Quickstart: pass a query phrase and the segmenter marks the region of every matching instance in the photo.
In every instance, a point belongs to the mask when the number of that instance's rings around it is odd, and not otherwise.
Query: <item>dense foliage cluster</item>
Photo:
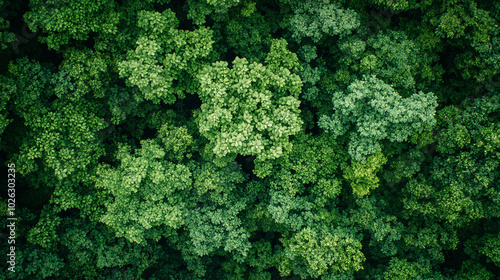
[[[408,0],[268,0],[144,0],[34,0],[26,1],[0,0],[0,162],[2,166],[0,215],[5,221],[15,213],[16,228],[1,227],[3,238],[15,232],[15,245],[2,238],[2,279],[324,279],[447,279],[494,280],[500,276],[500,2],[483,0],[412,1]],[[7,172],[8,164],[15,164],[15,210],[8,209]],[[5,260],[15,246],[15,269]]]

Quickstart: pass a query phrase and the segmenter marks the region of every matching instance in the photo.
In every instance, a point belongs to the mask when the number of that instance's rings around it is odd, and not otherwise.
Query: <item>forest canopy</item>
[[[0,137],[2,244],[1,280],[6,279],[186,279],[270,280],[275,279],[317,279],[328,280],[381,279],[494,280],[500,276],[500,2],[483,0],[410,1],[406,0],[268,0],[94,0],[0,0]]]

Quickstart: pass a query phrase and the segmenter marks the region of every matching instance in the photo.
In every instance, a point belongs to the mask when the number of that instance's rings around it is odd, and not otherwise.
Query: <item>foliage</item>
[[[6,86],[8,91],[13,97],[13,111],[21,118],[25,128],[23,138],[19,139],[20,143],[19,151],[15,156],[16,160],[19,165],[19,172],[26,175],[39,170],[50,170],[56,178],[62,179],[80,172],[84,172],[91,166],[97,164],[98,158],[104,154],[104,150],[98,141],[97,132],[106,126],[103,120],[97,116],[99,105],[85,99],[79,99],[78,103],[71,102],[74,88],[70,79],[57,79],[61,72],[52,74],[48,67],[44,67],[39,64],[30,62],[26,59],[20,59],[17,64],[11,64],[9,68],[10,73],[16,80],[11,79]],[[52,103],[48,99],[54,95],[58,97]],[[13,94],[18,91],[22,94]],[[40,97],[42,102],[37,101]]]
[[[185,91],[194,93],[196,89],[194,78],[199,69],[203,67],[202,59],[207,57],[211,52],[212,32],[207,28],[200,28],[193,31],[188,31],[176,29],[179,23],[172,10],[166,10],[162,13],[145,11],[138,12],[138,26],[142,29],[136,42],[136,50],[127,52],[127,60],[119,62],[120,77],[127,77],[127,86],[137,86],[143,94],[145,99],[158,103],[162,101],[168,104],[176,102],[176,97],[182,99],[185,95]]]
[[[213,27],[219,32],[218,41],[225,42],[224,46],[230,47],[228,51],[233,51],[237,56],[248,59],[251,62],[263,62],[266,56],[266,53],[272,43],[272,32],[276,30],[273,23],[266,20],[266,15],[254,11],[249,14],[245,13],[245,9],[242,5],[241,9],[238,9],[231,13],[231,15],[227,21],[216,22]],[[274,16],[278,15],[270,15]]]
[[[206,21],[206,17],[209,15],[216,20],[220,19],[222,15],[227,14],[228,10],[239,4],[241,0],[188,0],[186,4],[187,14],[187,18],[192,20],[194,24],[199,25],[203,25]]]
[[[8,14],[9,13],[7,13],[3,11],[1,12],[0,13],[0,50],[4,50],[9,46],[6,44],[10,43],[15,42],[16,39],[13,33],[7,31],[10,25],[10,23],[6,18]],[[3,7],[2,8],[7,5],[6,4],[4,0],[0,0],[0,7]]]
[[[498,191],[493,186],[498,180],[498,149],[499,145],[498,136],[499,132],[497,112],[499,107],[498,96],[487,98],[464,102],[465,109],[461,110],[453,106],[442,109],[439,115],[439,125],[441,129],[437,136],[436,151],[440,154],[435,156],[431,162],[431,170],[428,178],[419,177],[411,180],[403,192],[410,194],[411,198],[405,199],[405,208],[414,214],[431,215],[447,221],[459,227],[465,227],[474,220],[499,216],[500,211],[497,203]]]
[[[97,169],[96,188],[102,189],[105,194],[111,195],[114,199],[105,202],[106,211],[100,220],[114,230],[118,237],[124,237],[131,242],[144,243],[146,238],[158,240],[163,236],[171,232],[168,228],[178,229],[183,223],[182,216],[183,203],[179,196],[179,192],[189,188],[191,181],[191,173],[185,165],[172,163],[161,159],[165,156],[165,151],[156,142],[143,140],[141,148],[131,155],[129,146],[121,146],[116,156],[121,162],[118,170],[104,164]]]
[[[409,96],[417,91],[433,85],[437,82],[441,81],[441,76],[443,72],[439,65],[433,65],[439,58],[438,56],[425,52],[413,41],[407,38],[405,33],[388,30],[369,37],[365,41],[358,37],[350,38],[344,41],[339,41],[339,60],[341,69],[349,66],[348,72],[352,72],[349,82],[361,75],[375,75],[380,79],[395,88],[397,92],[404,96]]]
[[[352,162],[351,166],[345,169],[344,176],[347,182],[349,182],[353,190],[354,195],[361,197],[369,194],[370,190],[374,189],[378,187],[379,179],[375,174],[382,169],[382,166],[388,161],[380,152],[367,158],[366,162],[361,163],[359,162]]]
[[[2,237],[15,236],[15,242],[1,248],[4,256],[15,250],[15,273],[6,269],[13,265],[3,260],[0,280],[7,279],[256,279],[377,279],[493,279],[500,274],[500,148],[499,41],[500,2],[483,0],[410,1],[404,0],[305,0],[187,0],[107,1],[37,0],[23,1],[0,0],[0,157],[4,165],[0,211],[2,218],[13,217],[2,229]]]
[[[348,88],[347,94],[340,92],[334,93],[332,100],[335,112],[331,117],[323,116],[318,123],[320,127],[333,133],[334,136],[339,136],[347,132],[351,125],[355,127],[354,131],[350,132],[349,153],[355,161],[365,161],[367,156],[381,151],[379,141],[383,139],[400,142],[406,140],[413,131],[421,131],[425,125],[431,125],[435,122],[434,117],[437,102],[432,93],[426,94],[421,92],[404,99],[390,86],[373,76],[365,76],[363,80],[352,83]]]
[[[91,33],[115,34],[117,31],[116,25],[119,19],[117,12],[113,10],[117,4],[113,1],[86,1],[82,2],[74,1],[48,0],[44,1],[40,0],[34,0],[29,2],[31,10],[24,15],[32,31],[36,32],[40,29],[49,35],[41,37],[41,41],[46,44],[51,49],[59,50],[62,46],[67,45],[73,40],[83,41],[88,40]]]
[[[306,272],[314,278],[323,274],[328,270],[335,272],[353,272],[362,269],[361,263],[366,259],[361,251],[361,243],[351,234],[349,229],[338,227],[330,229],[326,228],[318,230],[314,230],[306,227],[289,240],[285,241],[286,250],[285,255],[286,261],[283,266],[290,262],[297,262],[297,258],[304,258],[307,265]],[[286,270],[283,273],[288,274],[291,272]]]
[[[313,42],[317,43],[326,35],[343,37],[350,34],[352,30],[359,26],[359,20],[356,13],[352,10],[348,9],[343,9],[336,3],[330,3],[330,1],[304,1],[293,6],[294,14],[291,18],[289,24],[293,33],[292,37],[300,42],[304,38],[311,38]]]
[[[288,137],[298,132],[302,123],[299,117],[299,101],[297,97],[302,84],[299,77],[291,72],[298,66],[297,57],[288,51],[284,41],[274,41],[272,48],[266,58],[267,66],[257,63],[250,63],[245,59],[236,58],[232,64],[232,68],[228,68],[228,62],[217,62],[206,68],[197,76],[201,85],[200,97],[202,101],[201,111],[197,117],[200,133],[211,142],[207,147],[216,157],[224,162],[234,160],[236,154],[257,156],[257,160],[263,161],[280,157],[282,153],[291,147]]]

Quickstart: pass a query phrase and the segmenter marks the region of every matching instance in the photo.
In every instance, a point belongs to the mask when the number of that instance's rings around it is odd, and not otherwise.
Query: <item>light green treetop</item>
[[[379,141],[385,139],[398,142],[405,141],[412,132],[422,130],[425,125],[430,125],[435,122],[434,117],[437,101],[435,96],[431,93],[425,94],[421,92],[404,99],[391,87],[374,76],[365,76],[363,80],[359,80],[348,86],[347,93],[339,92],[334,92],[332,101],[335,112],[332,116],[322,116],[318,123],[320,127],[338,136],[350,133],[349,153],[354,161],[364,161],[367,156],[381,151]]]
[[[203,103],[197,118],[200,133],[211,141],[207,147],[219,159],[225,158],[223,162],[234,160],[236,154],[247,155],[256,155],[259,161],[281,157],[283,151],[290,148],[288,137],[298,132],[303,122],[299,117],[299,106],[300,102],[297,98],[302,85],[299,76],[290,72],[298,67],[297,57],[286,49],[286,42],[275,40],[266,60],[267,66],[259,63],[250,63],[245,59],[235,58],[230,69],[227,62],[217,62],[204,69],[198,76],[201,86],[199,95]]]
[[[204,27],[191,31],[177,29],[179,22],[172,11],[168,9],[161,13],[145,11],[138,11],[138,25],[141,31],[136,42],[136,49],[128,52],[126,60],[119,62],[118,66],[120,77],[127,78],[126,83],[130,86],[137,86],[146,100],[150,100],[157,104],[161,101],[167,104],[171,104],[185,96],[185,92],[195,93],[197,87],[195,75],[204,65],[203,60],[208,57],[212,49],[212,31]]]

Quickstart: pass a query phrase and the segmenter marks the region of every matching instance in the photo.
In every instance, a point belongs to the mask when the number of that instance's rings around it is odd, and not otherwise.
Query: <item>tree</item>
[[[357,36],[350,36],[338,43],[339,51],[334,57],[338,58],[339,68],[337,71],[340,82],[352,82],[362,75],[376,75],[379,79],[392,86],[399,93],[404,97],[409,97],[417,91],[429,88],[433,88],[437,83],[441,82],[441,76],[444,71],[438,62],[439,57],[433,53],[427,52],[412,40],[408,38],[406,34],[402,32],[389,30],[385,31],[381,31],[368,37],[364,40],[364,38]],[[343,70],[348,72],[350,77],[341,78]]]
[[[118,63],[120,77],[125,77],[128,86],[137,86],[146,100],[150,100],[157,104],[161,101],[167,104],[172,104],[178,99],[185,98],[185,92],[195,93],[197,88],[195,76],[204,65],[204,61],[210,54],[212,47],[212,31],[204,27],[191,31],[177,29],[179,22],[172,11],[168,9],[161,13],[145,11],[138,12],[138,25],[141,29],[136,44],[136,49],[128,51],[126,59]]]
[[[220,20],[223,16],[227,14],[228,10],[237,6],[240,2],[240,0],[188,0],[185,6],[188,11],[187,18],[192,20],[194,24],[200,26],[206,23],[206,18],[209,14],[214,20]]]
[[[11,64],[9,69],[10,75],[5,86],[13,99],[13,110],[25,128],[18,135],[20,144],[18,150],[11,150],[19,166],[18,172],[24,175],[41,170],[50,170],[54,176],[60,180],[71,175],[80,176],[97,163],[98,158],[104,154],[104,150],[97,136],[98,131],[105,128],[106,124],[98,115],[100,107],[97,103],[81,98],[78,103],[73,103],[73,82],[67,78],[60,78],[61,72],[53,73],[49,66],[33,63],[26,59],[19,59],[16,64]],[[58,97],[50,103],[49,98]]]
[[[325,37],[323,36],[342,36],[349,35],[360,23],[356,13],[353,10],[341,8],[337,3],[330,3],[330,1],[307,1],[294,4],[293,2],[292,7],[294,14],[288,23],[290,29],[292,33],[292,37],[299,42],[304,38],[311,38],[313,42],[317,43]]]
[[[25,14],[25,18],[29,26],[30,30],[36,32],[40,29],[48,35],[40,38],[42,42],[47,44],[50,49],[60,50],[64,46],[70,44],[71,40],[83,41],[88,40],[92,32],[107,34],[116,34],[117,30],[116,26],[119,20],[119,14],[116,10],[117,4],[113,1],[86,1],[82,2],[72,1],[50,0],[44,1],[38,0],[34,0],[29,2],[31,10]]]
[[[363,80],[354,82],[348,88],[347,93],[335,92],[332,100],[335,112],[332,116],[322,116],[318,123],[320,127],[330,132],[335,136],[340,136],[347,132],[350,134],[349,153],[354,161],[365,161],[367,156],[381,151],[379,140],[386,139],[399,142],[404,141],[410,136],[412,132],[421,130],[427,125],[431,125],[435,122],[434,117],[437,101],[432,93],[425,94],[421,92],[404,99],[391,87],[374,76],[365,76]],[[355,127],[350,131],[351,126]]]
[[[281,265],[281,270],[287,276],[292,270],[303,278],[307,275],[315,278],[328,272],[336,272],[353,273],[363,268],[361,264],[365,259],[361,251],[361,243],[353,234],[350,229],[341,227],[313,229],[306,227],[287,240],[282,240],[286,248],[284,254],[285,261]]]
[[[409,181],[403,191],[409,195],[405,201],[406,213],[420,214],[444,220],[459,228],[467,227],[469,223],[480,219],[497,217],[500,213],[496,198],[498,192],[493,186],[498,179],[499,174],[497,171],[499,163],[496,154],[499,146],[498,133],[499,129],[495,112],[499,109],[498,97],[494,96],[473,100],[467,100],[463,102],[464,109],[460,110],[453,106],[442,109],[438,115],[439,132],[437,136],[436,150],[439,154],[433,157],[427,179],[420,176]]]
[[[493,279],[500,274],[500,159],[499,34],[500,2],[481,0],[414,1],[400,0],[339,1],[325,0],[189,0],[184,2],[164,0],[88,1],[54,0],[0,1],[0,158],[8,172],[0,185],[0,216],[12,218],[1,234],[17,238],[2,250],[2,254],[16,253],[16,272],[0,273],[0,279],[150,279],[229,280],[312,279],[335,280],[375,279]],[[11,31],[33,40],[18,53],[15,45],[26,40]],[[14,36],[21,40],[7,49]],[[11,265],[5,261],[0,265],[4,270]]]
[[[13,33],[7,31],[10,25],[10,23],[6,18],[8,14],[6,12],[2,11],[0,14],[0,48],[1,50],[5,50],[8,46],[7,44],[14,42],[17,39]],[[0,2],[0,7],[2,7],[5,5],[5,1],[3,0],[1,1]]]
[[[215,156],[216,161],[228,162],[234,160],[236,154],[257,156],[257,161],[263,161],[280,157],[284,151],[290,148],[288,137],[298,132],[302,123],[299,117],[299,102],[297,98],[301,85],[300,78],[291,72],[299,65],[295,55],[286,50],[286,42],[276,40],[266,58],[267,66],[257,63],[250,63],[245,59],[235,58],[231,70],[226,62],[217,62],[206,68],[199,74],[198,78],[200,82],[200,97],[202,101],[201,111],[197,117],[200,133],[210,141],[207,147]]]
[[[132,155],[128,146],[124,145],[120,147],[116,156],[120,161],[120,165],[117,169],[107,165],[101,165],[96,174],[96,188],[101,189],[104,195],[115,198],[106,200],[105,205],[106,211],[99,220],[114,230],[117,237],[125,237],[128,241],[143,244],[148,239],[158,240],[163,236],[173,235],[173,229],[177,229],[183,225],[183,209],[187,206],[181,190],[189,190],[192,182],[191,173],[187,166],[166,161],[162,159],[165,155],[165,150],[153,141],[142,141],[142,147]]]
[[[218,49],[221,58],[224,59],[229,56],[228,53],[232,52],[239,57],[245,58],[251,62],[263,62],[272,43],[272,35],[278,28],[280,13],[269,14],[256,12],[255,3],[247,2],[247,5],[241,5],[228,15],[226,20],[216,22],[213,27],[214,31],[214,37],[218,42],[214,44]],[[272,23],[265,17],[274,17],[275,19]]]
[[[353,190],[353,194],[358,197],[362,197],[366,195],[370,194],[370,190],[375,189],[379,186],[379,179],[375,174],[380,171],[387,160],[382,153],[378,152],[378,153],[368,157],[364,163],[353,161],[349,167],[344,170],[344,177],[351,186]]]

